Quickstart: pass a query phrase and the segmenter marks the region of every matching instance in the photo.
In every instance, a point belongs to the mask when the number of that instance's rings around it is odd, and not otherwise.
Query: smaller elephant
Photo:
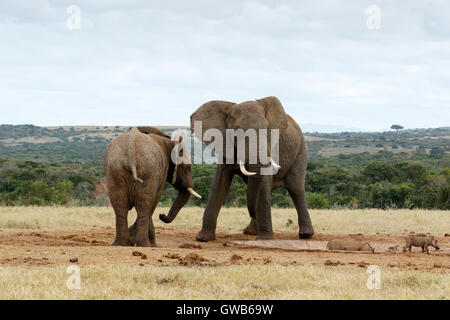
[[[177,161],[182,157],[186,157],[183,153],[184,148],[180,148],[182,137],[174,141],[157,128],[151,127],[138,127],[119,135],[108,145],[104,157],[104,166],[107,186],[110,200],[115,212],[116,220],[116,238],[112,245],[119,245],[156,246],[155,237],[155,232],[152,220],[152,216],[163,192],[166,181],[172,184],[178,191],[177,197],[171,207],[168,215],[160,215],[160,219],[167,223],[171,222],[189,199],[190,195],[201,198],[192,188],[192,171],[190,161]],[[127,213],[135,206],[137,213],[136,222],[128,230]],[[172,151],[176,147],[175,157],[177,164],[172,161]]]
[[[411,251],[411,247],[413,246],[422,248],[422,252],[427,252],[425,253],[429,254],[429,250],[428,247],[431,246],[438,250],[440,249],[438,245],[437,240],[433,237],[435,236],[421,234],[419,235],[410,235],[406,237],[405,238],[406,245],[402,248],[405,253],[407,249],[410,253]]]
[[[327,244],[327,250],[332,250],[353,251],[368,251],[374,253],[374,249],[369,243],[369,242],[363,240],[347,239],[331,239]]]

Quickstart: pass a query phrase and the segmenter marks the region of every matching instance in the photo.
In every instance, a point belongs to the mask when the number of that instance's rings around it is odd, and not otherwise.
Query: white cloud
[[[419,0],[403,3],[384,0],[376,2],[382,11],[382,29],[367,30],[365,10],[372,2],[350,1],[208,1],[96,1],[80,0],[76,3],[81,9],[81,30],[70,31],[65,26],[67,8],[72,1],[1,1],[0,8],[0,85],[1,123],[31,123],[41,125],[80,124],[109,124],[188,125],[190,113],[209,99],[224,99],[237,102],[272,95],[278,96],[289,113],[301,123],[329,124],[368,129],[386,129],[394,122],[408,127],[449,126],[450,48],[450,5],[448,1],[435,0],[424,3]]]

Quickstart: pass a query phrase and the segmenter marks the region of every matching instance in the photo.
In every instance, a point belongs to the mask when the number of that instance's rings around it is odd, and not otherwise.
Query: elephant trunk
[[[180,190],[176,199],[172,205],[168,214],[169,215],[160,214],[159,216],[160,220],[166,223],[171,223],[177,215],[180,210],[186,204],[190,197],[190,192],[186,189],[182,188],[184,189]]]

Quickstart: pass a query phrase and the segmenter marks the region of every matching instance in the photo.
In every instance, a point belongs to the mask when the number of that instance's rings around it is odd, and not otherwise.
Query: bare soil
[[[216,240],[206,243],[195,242],[195,236],[198,230],[188,230],[156,228],[157,248],[115,247],[110,245],[113,241],[116,232],[113,228],[108,227],[86,230],[27,232],[0,232],[0,266],[52,266],[76,263],[80,265],[99,265],[122,264],[139,265],[146,264],[162,266],[166,265],[195,266],[210,266],[244,264],[262,264],[301,265],[305,264],[322,265],[330,267],[348,265],[358,268],[374,264],[384,267],[450,273],[450,237],[438,237],[441,250],[436,252],[431,246],[429,255],[422,253],[420,248],[413,248],[413,253],[403,253],[401,249],[405,240],[400,236],[368,235],[345,235],[317,234],[310,240],[308,245],[322,247],[329,240],[336,237],[361,238],[368,240],[380,251],[374,254],[361,252],[329,252],[318,250],[297,250],[293,248],[255,247],[254,241],[250,241],[248,247],[246,241],[254,240],[254,236],[249,236],[237,232],[221,231],[216,232]],[[280,232],[275,234],[276,240],[298,240],[296,232]]]

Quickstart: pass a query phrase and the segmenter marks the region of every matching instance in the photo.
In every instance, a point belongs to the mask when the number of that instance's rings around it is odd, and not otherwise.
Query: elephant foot
[[[197,234],[196,239],[198,241],[203,242],[207,242],[213,240],[215,240],[215,234],[216,233],[212,232],[202,230]]]
[[[257,235],[257,226],[256,219],[253,219],[252,217],[251,221],[247,227],[243,230],[243,234],[252,235]]]
[[[273,234],[274,233],[262,233],[264,234],[259,234],[257,235],[256,240],[272,240],[274,239]]]
[[[133,243],[129,240],[120,240],[116,238],[112,244],[110,245],[115,246],[133,246],[134,244],[135,243],[131,244]]]
[[[302,239],[307,239],[311,238],[314,234],[314,230],[311,224],[307,225],[299,226],[299,238]]]
[[[311,238],[314,234],[314,230],[310,229],[312,230],[303,230],[299,232],[299,238],[302,239],[307,239]]]
[[[150,246],[153,247],[159,247],[156,242],[155,239],[156,238],[151,238],[149,237]]]
[[[138,240],[136,242],[136,246],[139,247],[150,247],[152,246],[151,243],[148,238],[144,238],[146,239]]]

